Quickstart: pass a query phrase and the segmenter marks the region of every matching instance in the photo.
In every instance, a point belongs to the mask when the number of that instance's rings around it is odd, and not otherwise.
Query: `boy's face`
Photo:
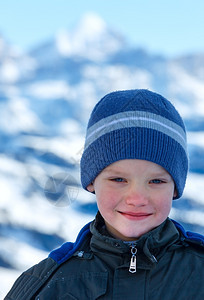
[[[98,208],[105,221],[107,229],[115,238],[121,239],[126,241],[135,240],[159,225],[168,217],[171,207],[173,198],[176,194],[174,182],[169,173],[159,165],[145,160],[131,159],[126,159],[114,163],[105,168],[96,178],[93,184],[91,184],[86,188],[91,192],[95,191]]]

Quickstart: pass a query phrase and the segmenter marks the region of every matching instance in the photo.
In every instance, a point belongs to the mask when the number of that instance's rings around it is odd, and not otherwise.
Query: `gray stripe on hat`
[[[87,130],[87,134],[86,138],[85,149],[89,147],[94,141],[103,135],[115,130],[126,128],[135,127],[142,127],[159,131],[167,135],[177,141],[183,148],[187,153],[186,146],[186,136],[185,132],[181,126],[170,120],[159,115],[144,111],[128,111],[115,114],[102,119],[96,123]]]

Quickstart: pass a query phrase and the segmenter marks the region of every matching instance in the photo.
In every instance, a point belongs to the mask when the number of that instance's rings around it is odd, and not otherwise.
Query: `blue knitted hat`
[[[174,198],[180,198],[182,194],[185,185],[188,168],[188,158],[185,126],[181,117],[173,105],[166,99],[160,95],[150,91],[141,89],[142,90],[135,90],[117,91],[109,94],[102,98],[96,105],[93,110],[88,123],[85,145],[80,164],[81,168],[81,180],[83,188],[86,189],[89,184],[93,182],[97,175],[106,167],[114,162],[125,159],[139,159],[151,161],[161,166],[167,170],[172,177],[175,183],[178,195]]]

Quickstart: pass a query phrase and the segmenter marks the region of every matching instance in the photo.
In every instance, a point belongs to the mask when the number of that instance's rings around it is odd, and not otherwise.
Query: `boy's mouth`
[[[119,211],[120,214],[125,217],[132,220],[142,220],[146,218],[147,218],[152,215],[152,213],[138,212],[136,213],[127,211],[126,213],[126,211],[124,212]]]

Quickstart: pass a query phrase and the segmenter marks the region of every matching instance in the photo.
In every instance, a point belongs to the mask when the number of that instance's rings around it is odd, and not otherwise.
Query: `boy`
[[[177,223],[168,218],[173,199],[181,198],[185,184],[188,168],[188,157],[186,143],[186,132],[182,119],[172,104],[160,95],[147,90],[130,90],[114,92],[107,95],[98,102],[92,112],[88,125],[85,146],[81,161],[81,180],[83,188],[95,194],[99,211],[94,221],[86,225],[79,234],[75,243],[66,243],[60,248],[51,252],[49,257],[27,271],[18,279],[5,299],[25,300],[34,299],[46,300],[63,299],[104,299],[131,300],[135,299],[168,300],[204,299],[204,288],[202,284],[204,280],[204,238],[198,234],[187,232]]]

